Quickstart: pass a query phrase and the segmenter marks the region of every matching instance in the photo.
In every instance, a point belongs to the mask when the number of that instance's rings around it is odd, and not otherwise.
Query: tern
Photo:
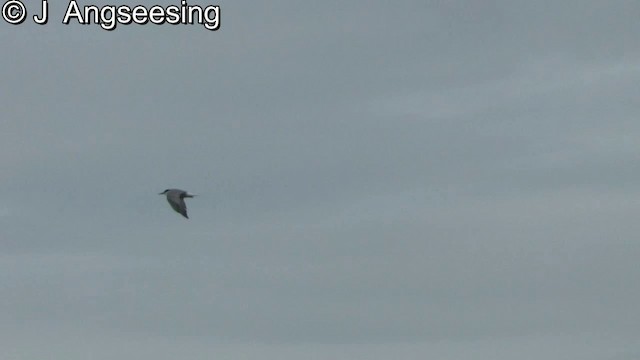
[[[183,190],[179,189],[168,189],[158,194],[161,195],[166,195],[167,200],[173,209],[177,212],[183,216],[188,219],[187,210],[186,205],[184,199],[187,198],[193,198],[195,195],[189,193]]]

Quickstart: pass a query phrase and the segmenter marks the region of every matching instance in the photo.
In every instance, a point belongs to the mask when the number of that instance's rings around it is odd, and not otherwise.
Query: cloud
[[[42,358],[45,352],[65,359],[97,357],[176,358],[299,358],[303,355],[321,358],[514,358],[613,358],[636,353],[638,303],[636,178],[638,52],[628,34],[638,34],[637,4],[623,3],[491,1],[481,6],[460,2],[342,3],[302,4],[287,1],[254,5],[221,2],[222,28],[214,34],[197,26],[128,26],[109,33],[96,26],[62,25],[2,27],[12,65],[0,71],[12,90],[0,99],[3,110],[0,155],[3,206],[0,251],[0,287],[7,290],[0,302],[2,345],[15,358]],[[189,203],[190,220],[178,218],[157,193],[173,185],[200,195]]]

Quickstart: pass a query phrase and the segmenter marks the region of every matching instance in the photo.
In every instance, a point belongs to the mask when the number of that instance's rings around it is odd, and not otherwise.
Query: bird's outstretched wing
[[[170,194],[167,198],[168,201],[172,208],[183,216],[188,219],[186,204],[185,203],[182,196],[179,195],[181,194]]]

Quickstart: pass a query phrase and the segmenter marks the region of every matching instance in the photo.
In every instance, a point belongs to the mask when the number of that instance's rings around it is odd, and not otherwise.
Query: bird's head
[[[167,189],[162,192],[158,194],[160,195],[163,195],[167,193],[169,190],[170,189]]]

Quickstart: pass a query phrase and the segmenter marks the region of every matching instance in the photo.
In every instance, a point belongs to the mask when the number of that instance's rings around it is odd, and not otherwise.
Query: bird
[[[162,192],[158,195],[166,195],[167,200],[173,209],[180,214],[186,218],[189,219],[186,206],[184,199],[187,198],[192,198],[196,195],[190,194],[186,191],[179,189],[167,189]]]

